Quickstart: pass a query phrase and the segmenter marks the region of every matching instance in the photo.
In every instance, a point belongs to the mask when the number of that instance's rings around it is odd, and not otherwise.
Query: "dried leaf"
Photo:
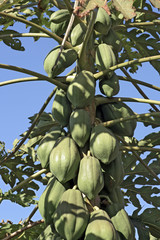
[[[113,0],[113,4],[116,9],[122,13],[126,21],[130,19],[131,19],[136,16],[135,9],[133,7],[133,2],[135,1],[131,0]]]
[[[81,6],[81,7],[76,8],[74,12],[77,16],[82,17],[83,17],[90,13],[90,11],[91,11],[98,7],[104,7],[104,9],[108,12],[109,10],[107,6],[105,6],[106,4],[105,5],[106,1],[104,0],[79,0],[79,2]]]
[[[155,7],[159,9],[160,9],[160,0],[150,0],[151,4]]]

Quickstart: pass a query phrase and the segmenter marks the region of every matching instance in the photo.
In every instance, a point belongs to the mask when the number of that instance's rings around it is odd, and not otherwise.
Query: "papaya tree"
[[[0,226],[0,239],[29,239],[46,240],[50,239],[83,240],[133,240],[138,239],[143,240],[160,239],[160,212],[159,205],[160,187],[160,131],[160,113],[159,109],[160,101],[154,99],[154,91],[160,91],[160,87],[153,85],[152,80],[148,82],[136,78],[137,72],[144,67],[143,63],[148,62],[160,74],[160,41],[160,15],[158,11],[160,7],[160,0],[74,0],[34,0],[3,0],[0,4],[0,23],[1,27],[0,36],[1,42],[16,51],[25,51],[21,38],[28,37],[35,39],[35,43],[44,37],[47,45],[48,39],[54,39],[54,45],[42,61],[46,74],[39,73],[33,69],[27,69],[19,66],[0,63],[0,68],[23,73],[31,76],[18,79],[0,82],[0,87],[23,82],[44,81],[49,82],[53,87],[51,93],[41,107],[39,112],[30,117],[30,127],[14,143],[14,148],[10,151],[6,151],[4,140],[0,138],[0,173],[2,181],[11,188],[6,192],[2,187],[0,191],[0,201],[9,201],[24,207],[33,207],[33,211],[20,222],[16,223],[1,221]],[[135,88],[138,94],[133,97],[120,95],[120,91],[124,86],[121,82],[128,82],[131,89]],[[21,33],[16,30],[15,26],[16,22],[24,24],[27,32]],[[135,131],[140,123],[144,135],[142,139],[138,139]],[[38,210],[42,218],[32,222],[32,217]],[[37,191],[44,184],[44,190],[37,200],[35,198]],[[144,86],[149,89],[153,98],[149,98],[143,88]],[[49,102],[53,102],[49,114],[45,110]],[[139,113],[136,107],[140,102],[142,107]],[[128,206],[134,206],[134,211],[128,211]],[[142,200],[146,205],[145,209],[142,209]],[[147,111],[143,112],[143,106],[147,106]],[[132,108],[130,103],[135,103]]]

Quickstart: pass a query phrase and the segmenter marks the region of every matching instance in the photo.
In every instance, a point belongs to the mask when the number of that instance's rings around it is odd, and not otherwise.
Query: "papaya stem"
[[[20,72],[27,74],[32,75],[39,78],[38,79],[38,80],[42,80],[44,79],[49,82],[61,88],[65,91],[67,90],[68,86],[65,84],[53,79],[48,77],[44,75],[30,70],[23,68],[11,65],[4,64],[0,64],[0,68],[7,69]],[[7,81],[9,83],[5,84],[5,82],[0,83],[0,86],[11,84],[12,82],[11,82],[13,80]],[[14,84],[14,79],[13,81]]]
[[[148,99],[135,98],[119,97],[114,97],[110,98],[106,97],[102,97],[96,96],[95,99],[96,106],[108,103],[118,102],[122,102],[122,101],[126,102],[130,102],[145,103],[152,104],[150,103],[160,105],[160,101]]]
[[[143,160],[139,155],[138,153],[133,150],[131,150],[133,154],[135,157],[135,161],[137,161],[137,158],[139,160],[141,164],[145,167],[150,174],[160,183],[160,179],[159,178],[156,174]],[[117,135],[115,136],[126,146],[130,146],[130,144],[129,144],[121,137]]]
[[[57,35],[46,29],[40,26],[39,25],[25,19],[20,17],[15,16],[15,15],[2,12],[0,12],[0,16],[7,17],[11,18],[17,21],[19,21],[26,24],[27,25],[32,26],[36,28],[42,32],[46,33],[49,36],[55,40],[59,43],[61,43],[63,39]],[[70,49],[71,48],[72,48],[71,44],[69,42],[65,42],[65,47]]]
[[[145,99],[150,99],[148,97],[142,90],[135,82],[132,82],[132,83],[134,86],[138,91]],[[129,79],[133,79],[132,78],[128,72],[123,68],[121,70]],[[153,109],[157,112],[160,110],[153,104],[150,104]]]
[[[34,215],[38,209],[38,204],[37,204],[30,214],[24,222],[25,224],[28,223],[29,223],[29,222]]]
[[[132,146],[120,146],[120,151],[132,151],[132,150],[144,152],[144,151],[148,151],[153,152],[151,151],[156,152],[160,152],[160,149],[151,147],[146,147]]]
[[[143,82],[143,81],[131,78],[131,79],[128,77],[121,76],[117,75],[117,76],[119,79],[120,80],[131,82],[134,82],[138,84],[143,85],[147,87],[151,88],[155,90],[160,91],[160,87],[150,84],[146,82]]]
[[[45,33],[14,33],[10,34],[4,34],[0,35],[0,39],[2,39],[10,37],[12,38],[17,37],[39,37],[50,38],[50,36]]]
[[[99,73],[94,74],[94,77],[96,80],[106,75],[107,75],[107,73],[111,71],[115,71],[117,69],[124,67],[133,65],[133,64],[146,62],[160,59],[160,55],[153,55],[155,56],[151,56],[137,59],[132,60],[122,63],[120,63],[111,67],[110,68],[103,71],[97,72]]]
[[[153,116],[160,116],[160,112],[150,112],[152,113],[137,114],[122,118],[116,119],[101,123],[101,125],[104,125],[106,127],[110,127],[116,124],[121,122],[135,119],[139,120],[139,118],[141,118]]]
[[[121,25],[117,25],[112,28],[116,30],[117,29],[124,28],[122,29],[126,28],[124,29],[128,28],[137,27],[138,28],[139,27],[154,26],[160,25],[160,20],[154,20],[151,22],[140,22],[130,23],[122,25],[121,23]]]
[[[37,123],[41,115],[48,104],[52,98],[54,96],[57,89],[57,88],[56,86],[49,96],[41,108],[39,112],[36,116],[32,124],[28,130],[25,135],[22,139],[16,146],[9,155],[4,158],[0,163],[0,165],[2,164],[13,157],[14,155],[19,149],[29,136],[31,132]],[[45,173],[44,169],[43,170]]]
[[[79,55],[79,59],[78,64],[80,68],[81,69],[85,69],[86,65],[86,57],[88,53],[87,49],[88,47],[88,43],[90,39],[92,32],[93,34],[93,29],[96,16],[95,12],[93,11],[91,11],[90,15],[90,19],[89,24],[88,24],[86,33],[84,37],[84,39]]]

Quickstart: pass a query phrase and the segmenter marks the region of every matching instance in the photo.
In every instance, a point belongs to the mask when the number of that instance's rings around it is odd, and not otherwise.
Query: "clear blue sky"
[[[1,114],[0,121],[0,140],[6,142],[6,149],[12,149],[12,144],[15,138],[19,139],[19,135],[27,130],[29,126],[29,122],[28,117],[33,115],[38,112],[46,99],[51,92],[54,86],[47,82],[44,81],[34,82],[20,83],[6,86],[0,88],[0,110]],[[0,42],[0,63],[14,65],[30,69],[46,75],[43,68],[43,61],[48,52],[58,44],[53,39],[44,38],[36,42],[31,38],[21,38],[24,46],[26,48],[25,52],[21,52],[13,50],[7,46],[2,42]],[[0,223],[3,218],[6,221],[8,219],[17,223],[22,219],[26,218],[34,207],[28,208],[24,208],[20,207],[15,204],[11,204],[7,201],[3,201],[0,205]],[[159,86],[159,75],[148,63],[144,63],[141,70],[134,74],[134,78],[142,80],[153,84]],[[120,92],[117,96],[136,97],[141,97],[140,95],[131,84],[120,80]],[[27,76],[24,74],[8,70],[0,69],[0,81],[3,81]],[[148,104],[135,103],[130,104],[126,103],[131,106],[136,113],[146,113],[150,107]],[[150,128],[143,128],[139,123],[135,132],[135,136],[139,139],[143,138],[146,134],[150,132]],[[142,87],[151,99],[159,100],[159,93],[153,90],[149,90],[145,87]],[[15,24],[14,27],[17,26],[17,30],[22,33],[26,31],[25,27],[21,24]],[[0,187],[2,187],[3,191],[7,191],[9,188],[3,184],[0,177]],[[46,109],[46,112],[51,112],[52,100]],[[44,185],[37,194],[38,199],[44,188]],[[33,219],[41,219],[40,215],[37,213]],[[122,75],[122,73],[118,70],[118,74]]]

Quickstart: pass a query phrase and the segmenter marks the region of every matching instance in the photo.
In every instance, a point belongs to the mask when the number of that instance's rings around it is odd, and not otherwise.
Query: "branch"
[[[148,97],[136,83],[132,82],[132,83],[134,86],[138,91],[145,99],[150,99]],[[129,79],[133,79],[132,78],[128,72],[123,68],[121,70]],[[157,112],[160,110],[153,104],[150,104],[153,109]]]
[[[12,155],[13,157],[14,155],[19,149],[25,141],[29,136],[31,132],[37,123],[41,115],[48,104],[54,95],[57,89],[57,87],[55,87],[55,88],[51,93],[43,105],[39,112],[36,116],[32,124],[26,133],[26,134],[22,139],[12,151],[11,153],[0,162],[0,165],[7,161],[7,160],[11,159]]]
[[[38,209],[38,204],[37,204],[30,214],[24,222],[25,224],[29,223],[31,219],[34,215]]]
[[[44,220],[42,219],[35,222],[31,223],[30,223],[26,226],[21,228],[21,229],[18,230],[12,233],[8,236],[2,239],[4,240],[8,240],[12,238],[25,231],[33,227],[42,223],[44,223]]]
[[[160,91],[160,87],[158,87],[154,85],[150,84],[146,82],[143,82],[143,81],[131,78],[131,79],[126,77],[117,75],[117,76],[119,79],[120,80],[131,82],[134,82],[138,84],[143,85],[147,87],[151,88],[155,90]]]
[[[135,98],[119,97],[112,97],[112,98],[96,96],[95,99],[96,106],[108,103],[119,102],[123,101],[126,102],[137,102],[142,103],[155,104],[160,105],[160,101],[147,99]]]
[[[130,120],[137,119],[145,117],[156,116],[160,116],[160,112],[153,112],[151,113],[137,114],[127,117],[116,119],[101,123],[103,124],[101,125],[104,125],[106,127],[110,127],[116,124],[121,122]]]
[[[122,25],[116,25],[112,28],[116,29],[125,28],[139,27],[154,26],[160,25],[160,20],[155,20],[151,22],[140,22],[130,23]]]
[[[8,193],[12,193],[20,189],[29,182],[34,179],[38,177],[42,174],[47,172],[47,169],[43,169],[39,171],[38,172],[33,174],[29,177],[18,184],[13,188],[8,191]]]
[[[62,38],[55,34],[40,26],[39,25],[25,19],[20,17],[18,17],[12,14],[8,14],[3,12],[0,12],[0,16],[7,17],[11,18],[17,21],[19,21],[26,24],[27,25],[32,26],[47,34],[49,36],[55,40],[59,43],[63,42],[62,41]],[[72,48],[72,45],[68,42],[66,42],[65,45],[66,48]]]
[[[122,63],[115,65],[111,67],[110,68],[103,71],[99,72],[95,74],[94,73],[94,78],[97,79],[98,79],[106,75],[107,75],[107,73],[111,71],[115,71],[116,69],[124,67],[133,65],[133,64],[146,62],[160,59],[160,55],[153,55],[155,56],[146,57],[138,59],[132,60]]]
[[[160,16],[160,14],[158,13],[147,10],[141,9],[136,9],[137,12],[141,12],[146,13],[152,15],[153,15],[159,18]]]
[[[145,167],[152,176],[160,183],[160,180],[156,174],[143,160],[139,155],[140,154],[138,154],[133,150],[131,150],[133,154],[136,158],[135,161],[139,160],[141,164]],[[130,147],[130,145],[121,137],[116,135],[117,138],[125,145]]]
[[[50,36],[45,33],[15,33],[11,34],[0,34],[0,39],[11,37],[11,38],[18,37],[41,37],[50,38]]]
[[[44,80],[37,77],[25,77],[27,78],[22,78],[9,80],[2,82],[0,82],[0,87],[7,85],[18,83],[32,81],[40,81]]]
[[[156,152],[160,152],[160,149],[151,147],[146,147],[132,146],[120,146],[120,150],[123,151],[132,151],[132,150],[144,152],[144,151],[148,151],[153,152],[151,151]]]
[[[1,64],[0,63],[0,68],[7,69],[20,72],[27,74],[32,75],[39,78],[38,79],[38,80],[42,80],[44,79],[49,82],[56,85],[57,86],[61,88],[66,91],[67,89],[67,85],[60,82],[54,79],[48,77],[44,75],[30,70],[23,68],[11,65]],[[1,84],[0,82],[0,87],[1,85],[2,83],[2,87],[4,85],[7,85],[2,82]],[[11,83],[12,82],[8,83],[11,84]],[[11,79],[10,81],[12,81]]]

